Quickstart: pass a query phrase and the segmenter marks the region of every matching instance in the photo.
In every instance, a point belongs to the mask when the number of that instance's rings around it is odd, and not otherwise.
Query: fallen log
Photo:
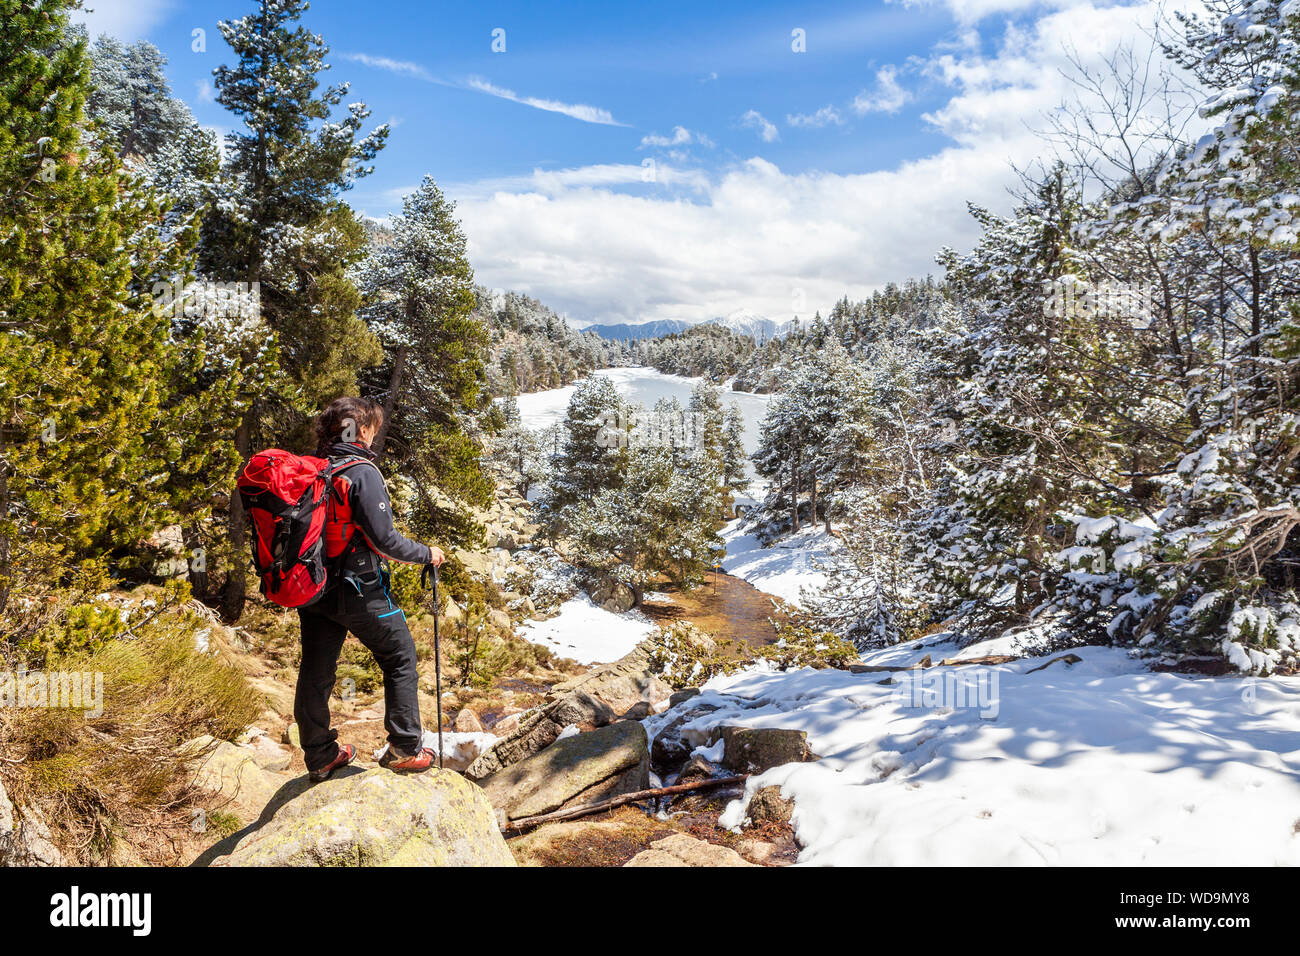
[[[1072,653],[1068,653],[1061,656],[1054,658],[1039,666],[1031,669],[1025,672],[1027,674],[1040,671],[1059,661],[1063,661],[1068,665],[1072,665],[1078,663],[1083,659],[1077,655]]]
[[[891,673],[912,671],[920,669],[929,669],[936,666],[995,665],[1010,663],[1023,658],[1012,655],[991,655],[969,658],[943,658],[935,665],[928,654],[918,662],[907,666],[851,664],[848,669],[852,673]]]
[[[986,655],[986,656],[962,659],[958,658],[944,659],[939,662],[939,666],[986,665],[997,665],[1009,663],[1022,659],[1021,657],[1013,655]]]
[[[748,778],[748,774],[716,778],[708,778],[689,783],[630,792],[605,800],[557,811],[505,821],[500,827],[504,831],[527,829],[545,823],[575,819],[643,800],[700,790],[742,783]]]

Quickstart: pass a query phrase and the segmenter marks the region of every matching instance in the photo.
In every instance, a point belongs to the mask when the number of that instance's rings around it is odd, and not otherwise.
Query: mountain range
[[[595,332],[603,338],[620,341],[628,341],[659,337],[684,331],[696,324],[713,324],[723,326],[739,334],[753,337],[757,342],[788,334],[793,322],[780,322],[741,310],[737,310],[727,315],[709,319],[702,323],[692,323],[676,319],[656,320],[640,323],[594,324],[580,330],[584,332]]]

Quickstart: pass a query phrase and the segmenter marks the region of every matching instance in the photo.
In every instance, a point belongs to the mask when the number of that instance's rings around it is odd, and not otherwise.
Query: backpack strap
[[[348,455],[338,458],[330,458],[324,472],[330,495],[329,510],[327,514],[327,522],[335,520],[335,504],[343,504],[342,496],[333,480],[344,471],[358,464],[369,464],[378,472],[378,466],[368,458],[360,455]],[[353,535],[345,544],[337,559],[340,564],[353,549],[356,537],[355,530]]]

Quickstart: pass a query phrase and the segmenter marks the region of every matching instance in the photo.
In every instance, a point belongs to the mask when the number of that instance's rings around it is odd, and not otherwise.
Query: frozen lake
[[[649,411],[660,398],[675,397],[684,407],[688,405],[693,388],[702,379],[665,374],[649,367],[624,367],[603,369],[592,374],[610,378],[621,397],[642,404]],[[569,401],[577,384],[555,389],[519,395],[518,402],[523,424],[530,428],[543,429],[562,421]],[[724,408],[734,402],[740,406],[744,421],[744,441],[746,452],[752,454],[758,447],[759,426],[772,396],[720,389]]]

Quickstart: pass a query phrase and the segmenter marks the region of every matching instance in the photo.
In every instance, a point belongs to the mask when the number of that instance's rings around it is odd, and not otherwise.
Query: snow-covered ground
[[[528,621],[519,627],[518,635],[528,641],[548,647],[561,657],[570,658],[582,664],[612,662],[627,654],[642,640],[656,630],[656,626],[640,612],[614,613],[596,605],[584,594],[563,602],[556,616],[542,621]]]
[[[727,554],[721,565],[726,572],[742,579],[759,589],[797,605],[804,589],[815,590],[825,584],[826,574],[815,565],[827,558],[838,542],[820,526],[807,528],[781,539],[772,548],[763,548],[755,536],[741,530],[741,518],[726,524],[722,532]]]
[[[722,708],[685,726],[691,740],[704,745],[710,727],[726,724],[804,729],[821,761],[781,766],[748,781],[746,796],[773,783],[795,802],[793,823],[804,848],[800,863],[848,865],[980,864],[1171,865],[1300,865],[1300,678],[1204,678],[1150,672],[1120,649],[1076,649],[1080,664],[1057,663],[1031,674],[1049,658],[1031,658],[1000,666],[935,667],[921,671],[855,674],[830,669],[775,673],[754,669],[707,683],[704,695],[678,707],[711,702]],[[897,665],[958,655],[954,642],[930,637],[864,656],[866,663]],[[735,801],[723,816],[724,825],[740,825],[745,802]],[[646,722],[651,737],[681,710],[670,710]],[[962,658],[1008,649],[1000,644],[967,647]],[[956,699],[957,680],[964,681],[965,700]]]

